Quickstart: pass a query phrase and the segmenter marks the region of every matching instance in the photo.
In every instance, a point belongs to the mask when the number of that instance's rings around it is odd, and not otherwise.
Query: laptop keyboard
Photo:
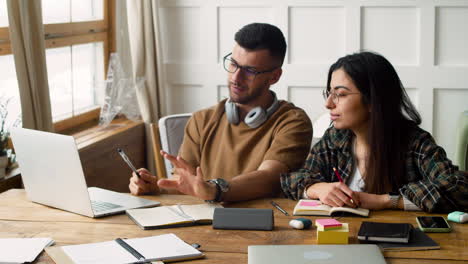
[[[117,208],[122,207],[121,205],[117,205],[112,203],[107,202],[97,201],[92,200],[91,202],[92,206],[94,212],[100,212],[108,210]]]

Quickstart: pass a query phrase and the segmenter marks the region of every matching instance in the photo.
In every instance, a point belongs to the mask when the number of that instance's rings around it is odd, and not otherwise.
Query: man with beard
[[[159,180],[145,169],[139,169],[140,178],[133,174],[129,186],[131,193],[135,195],[157,193],[159,188],[171,189],[212,202],[248,200],[277,194],[280,189],[280,174],[297,169],[302,165],[309,150],[312,137],[312,126],[309,118],[303,110],[286,101],[276,99],[276,94],[268,89],[279,80],[282,74],[282,66],[286,51],[286,43],[282,32],[275,26],[269,24],[255,23],[244,26],[235,35],[236,44],[231,52],[223,58],[224,68],[228,73],[229,98],[210,108],[195,112],[187,124],[183,142],[177,157],[161,152],[175,167],[173,177]]]

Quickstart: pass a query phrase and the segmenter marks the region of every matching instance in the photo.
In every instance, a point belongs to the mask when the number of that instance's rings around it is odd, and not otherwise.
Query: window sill
[[[100,112],[100,108],[96,108],[91,110],[69,118],[58,121],[54,123],[54,128],[55,132],[68,135],[72,135],[84,130],[94,127],[98,124]]]
[[[80,152],[92,148],[96,144],[102,141],[131,129],[142,125],[144,123],[141,121],[133,121],[123,118],[118,118],[113,121],[110,125],[104,128],[100,127],[97,125],[88,128],[79,132],[71,134],[75,139],[78,148]]]

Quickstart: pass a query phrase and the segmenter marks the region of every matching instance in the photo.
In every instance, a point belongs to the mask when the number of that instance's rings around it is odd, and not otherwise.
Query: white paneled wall
[[[342,7],[319,7],[293,6],[289,8],[289,38],[288,43],[290,43],[289,60],[289,64],[327,64],[331,61],[334,61],[345,53],[345,45],[346,41],[345,34],[345,9]]]
[[[421,113],[423,120],[422,127],[434,134],[438,143],[447,150],[449,157],[453,157],[456,122],[461,112],[468,109],[468,0],[369,0],[365,1],[353,0],[344,1],[322,0],[160,0],[160,32],[163,42],[163,54],[167,108],[165,114],[192,112],[212,105],[228,96],[226,74],[222,67],[222,58],[233,49],[235,32],[244,25],[253,22],[275,23],[283,32],[289,45],[281,81],[271,88],[278,94],[279,98],[288,100],[303,108],[313,121],[325,112],[321,92],[325,85],[329,66],[341,56],[363,49],[380,52],[395,66],[411,99]]]
[[[420,25],[419,27],[420,19],[419,8],[413,7],[375,7],[361,7],[361,48],[372,50],[376,49],[395,65],[402,65],[417,66],[419,63],[419,55]]]

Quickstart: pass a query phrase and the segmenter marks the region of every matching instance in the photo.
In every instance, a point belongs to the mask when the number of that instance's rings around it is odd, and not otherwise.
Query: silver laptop
[[[354,245],[268,245],[248,246],[248,264],[282,264],[286,263],[301,264],[316,264],[314,263],[326,264],[386,264],[385,260],[377,245],[363,245],[356,244]]]
[[[128,209],[158,206],[159,202],[149,200],[95,187],[87,187],[74,137],[34,130],[19,128],[15,128],[10,132],[17,157],[24,186],[29,199],[34,202],[79,214],[91,217],[100,217],[108,215],[121,213]]]

